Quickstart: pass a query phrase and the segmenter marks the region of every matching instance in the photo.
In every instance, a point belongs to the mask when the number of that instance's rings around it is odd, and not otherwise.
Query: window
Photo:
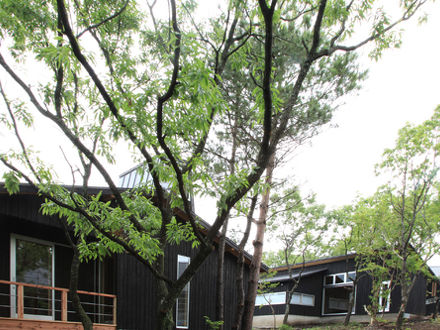
[[[390,302],[391,286],[391,282],[389,281],[383,281],[381,287],[379,295],[379,311],[382,312],[389,312],[390,308]]]
[[[292,297],[291,302],[291,304],[301,305],[308,306],[314,306],[315,302],[315,296],[313,295],[295,292]]]
[[[348,277],[347,282],[353,282],[355,280],[356,276],[356,272],[352,271],[354,272],[348,272]]]
[[[338,275],[334,275],[335,283],[335,284],[344,283],[345,281],[345,275],[347,274],[336,274]]]
[[[286,304],[286,292],[271,292],[273,293],[268,293],[257,295],[255,305],[257,306]],[[315,296],[313,295],[296,292],[294,292],[291,299],[291,304],[301,305],[308,306],[314,306],[315,300]]]
[[[183,289],[177,299],[176,306],[176,327],[178,328],[189,329],[189,303],[190,283],[188,283]],[[177,272],[177,278],[179,278],[183,273],[188,266],[190,261],[190,257],[178,255]]]
[[[353,285],[353,281],[357,273],[354,272],[340,273],[327,275],[324,279],[323,300],[323,314],[343,314],[347,313],[349,303],[350,299],[354,293]],[[352,313],[354,313],[355,309],[355,303],[353,306]]]
[[[327,275],[325,278],[324,284],[327,286],[332,285],[344,285],[347,283],[352,283],[355,278],[356,274],[356,272],[352,271],[354,272],[348,272],[348,277],[346,272],[342,273]]]
[[[54,282],[54,247],[52,243],[20,236],[12,234],[11,239],[10,277],[12,281],[48,286],[53,286]],[[52,320],[54,313],[54,295],[53,291],[45,289],[30,287],[24,287],[24,314],[36,319]],[[16,316],[16,290],[16,286],[11,286],[11,314]]]
[[[285,304],[286,302],[286,292],[274,292],[270,293],[266,293],[259,295],[257,295],[255,303],[256,306],[266,305]]]

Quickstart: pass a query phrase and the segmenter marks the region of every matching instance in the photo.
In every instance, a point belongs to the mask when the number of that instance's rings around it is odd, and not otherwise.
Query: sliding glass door
[[[31,284],[49,286],[54,286],[54,248],[53,244],[46,242],[19,236],[11,236],[11,280],[13,281]],[[29,318],[44,319],[51,320],[54,316],[54,291],[35,287],[24,287],[24,316]],[[11,286],[11,298],[12,314],[17,315],[17,291],[16,286]]]

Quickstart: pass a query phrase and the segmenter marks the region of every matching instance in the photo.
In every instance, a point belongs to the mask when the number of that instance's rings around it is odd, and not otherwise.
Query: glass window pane
[[[348,281],[346,282],[352,282],[354,281],[356,276],[356,272],[349,272],[348,275]]]
[[[313,295],[303,294],[302,297],[302,305],[313,306],[314,306],[314,297]]]
[[[325,288],[324,314],[341,313],[346,313],[347,311],[350,294],[351,291],[346,287],[337,287],[335,288]]]
[[[134,169],[130,174],[129,185],[128,183],[128,188],[132,188],[134,187],[134,183],[136,178],[136,173]]]
[[[138,171],[137,169],[135,172],[135,177],[134,181],[133,186],[138,186],[140,183],[141,179],[141,175]]]
[[[119,180],[119,185],[120,187],[124,187],[125,176],[121,176]]]
[[[124,188],[129,188],[130,186],[130,182],[132,173],[130,172],[126,174],[126,176]]]
[[[34,242],[16,239],[16,281],[21,282],[48,286],[52,286],[52,260],[53,249],[51,246],[40,244]],[[24,287],[24,313],[36,315],[52,315],[52,294],[51,290],[35,288]]]
[[[189,297],[189,290],[188,284],[181,292],[177,301],[177,326],[188,326],[188,319]]]
[[[332,284],[333,284],[333,278],[334,278],[331,274],[330,276],[326,276],[325,280],[325,284],[329,285]]]
[[[291,300],[291,304],[295,304],[300,305],[301,303],[301,294],[297,293],[294,293]]]
[[[345,281],[345,274],[339,274],[335,275],[335,283],[344,283]]]
[[[388,312],[390,307],[390,296],[391,292],[390,281],[384,281],[382,284],[380,291],[379,304],[379,310],[382,311]]]
[[[179,327],[189,327],[189,299],[190,287],[188,283],[181,292],[177,300],[176,305],[176,325]],[[178,255],[177,270],[177,277],[180,277],[188,266],[190,261],[189,257]]]
[[[259,305],[267,305],[272,304],[270,305],[279,304],[285,304],[286,300],[286,292],[275,292],[271,293],[266,293],[261,295],[257,295],[256,302],[257,307]]]

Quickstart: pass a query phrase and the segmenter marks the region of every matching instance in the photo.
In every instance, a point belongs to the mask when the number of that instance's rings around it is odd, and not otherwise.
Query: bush
[[[291,326],[283,324],[279,329],[280,330],[293,330],[293,328]]]

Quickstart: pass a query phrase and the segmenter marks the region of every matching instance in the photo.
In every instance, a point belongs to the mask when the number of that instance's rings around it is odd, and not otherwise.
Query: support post
[[[68,291],[64,290],[62,291],[61,292],[61,320],[63,321],[67,321],[67,292]]]
[[[24,289],[23,285],[19,284],[17,284],[17,316],[19,319],[23,319],[24,317]]]
[[[117,323],[117,299],[116,295],[113,299],[113,325],[116,325]]]

